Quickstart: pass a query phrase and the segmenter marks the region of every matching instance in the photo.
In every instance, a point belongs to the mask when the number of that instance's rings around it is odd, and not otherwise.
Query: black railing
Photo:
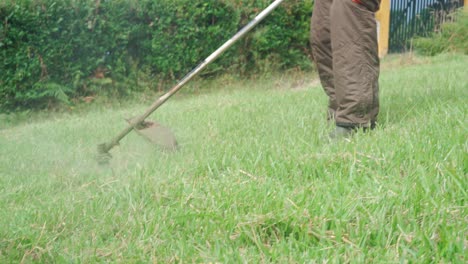
[[[463,6],[463,0],[391,0],[390,26],[389,51],[392,52],[401,52],[409,49],[411,44],[411,39],[416,36],[426,36],[432,32],[437,31],[442,23],[453,19],[452,15],[455,10]]]

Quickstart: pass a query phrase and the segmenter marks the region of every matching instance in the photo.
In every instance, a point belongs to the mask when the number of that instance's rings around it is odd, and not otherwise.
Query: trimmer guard
[[[146,139],[153,144],[158,146],[166,150],[173,150],[177,149],[177,141],[174,135],[170,129],[156,122],[146,120],[141,123],[135,126],[134,129],[135,131]],[[126,120],[131,124],[131,120]]]

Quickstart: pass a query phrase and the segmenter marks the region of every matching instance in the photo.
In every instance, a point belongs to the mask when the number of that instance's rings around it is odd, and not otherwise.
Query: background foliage
[[[449,51],[453,52],[454,51],[463,53],[468,55],[468,13],[461,11],[456,14],[457,18],[454,22],[446,23],[442,25],[440,32],[430,34],[430,37],[424,38],[418,38],[414,40],[414,46],[416,50],[422,54],[431,56],[445,52]]]
[[[0,2],[0,70],[2,77],[0,81],[0,110],[45,107],[61,102],[67,102],[72,98],[91,96],[98,94],[125,95],[143,88],[163,89],[166,81],[173,81],[181,77],[228,39],[272,1],[266,0],[141,0],[88,0],[84,1],[74,0],[8,0]],[[244,76],[274,67],[280,69],[296,67],[305,68],[310,67],[308,42],[309,22],[312,9],[312,1],[292,0],[284,3],[252,33],[224,55],[204,72],[204,77],[216,75],[227,70]]]

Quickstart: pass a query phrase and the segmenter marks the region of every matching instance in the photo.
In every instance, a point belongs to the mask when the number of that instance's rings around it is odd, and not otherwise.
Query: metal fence
[[[401,52],[409,49],[411,44],[410,41],[414,36],[426,36],[430,33],[439,30],[441,24],[454,19],[453,13],[457,9],[463,6],[463,0],[391,0],[390,23],[389,52]]]

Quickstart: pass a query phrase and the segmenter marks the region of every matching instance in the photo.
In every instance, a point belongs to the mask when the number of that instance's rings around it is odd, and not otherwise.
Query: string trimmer
[[[154,144],[161,146],[165,148],[174,149],[177,145],[175,137],[169,129],[164,127],[156,122],[146,121],[144,120],[176,93],[194,77],[198,74],[230,47],[244,36],[281,4],[284,0],[276,0],[260,13],[250,22],[214,52],[176,84],[173,88],[156,100],[142,115],[126,121],[128,121],[128,126],[123,130],[109,142],[98,145],[99,163],[108,163],[111,157],[109,151],[114,147],[119,144],[120,140],[124,138],[127,134],[134,130]]]

